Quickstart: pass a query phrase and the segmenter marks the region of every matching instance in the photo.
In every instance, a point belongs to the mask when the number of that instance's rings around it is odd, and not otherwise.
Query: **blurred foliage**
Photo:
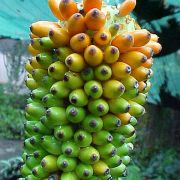
[[[0,85],[0,103],[1,101],[0,110],[0,135],[1,139],[3,137],[9,139],[22,139],[24,131],[24,128],[23,123],[25,119],[24,116],[23,109],[25,105],[25,99],[26,99],[25,95],[21,95],[9,94],[5,93],[4,90],[3,85]]]
[[[22,158],[19,157],[15,157],[6,161],[0,161],[0,179],[5,180],[18,180],[16,179],[20,178],[20,170],[19,172],[20,167],[22,164],[23,163]]]

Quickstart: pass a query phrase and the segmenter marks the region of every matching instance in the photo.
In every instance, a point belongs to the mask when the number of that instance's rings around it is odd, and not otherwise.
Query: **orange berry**
[[[39,37],[47,37],[49,33],[50,29],[55,28],[60,28],[59,24],[57,22],[41,21],[37,21],[39,22],[32,23],[32,25],[30,27],[31,32],[35,35]]]
[[[124,125],[129,124],[132,117],[129,113],[123,113],[121,114],[116,114],[116,115],[121,121],[122,125]]]
[[[124,54],[120,55],[120,60],[125,63],[131,66],[132,69],[138,68],[139,67],[144,63],[147,61],[147,57],[143,54],[137,51],[130,51],[132,52],[128,52]]]
[[[70,45],[72,49],[76,52],[83,52],[85,48],[89,46],[91,42],[90,38],[87,34],[83,33],[80,33],[75,35],[71,38],[70,43]]]
[[[131,76],[133,76],[138,82],[147,80],[149,76],[151,73],[149,69],[142,66],[141,66],[137,68],[132,71]]]
[[[121,16],[125,16],[131,13],[134,9],[136,5],[136,0],[126,0],[120,5],[119,12],[120,17]]]
[[[76,13],[74,14],[68,19],[67,24],[67,28],[70,35],[73,35],[84,32],[86,30],[85,23],[85,19],[80,13]]]
[[[68,32],[63,28],[54,28],[56,29],[51,29],[49,32],[49,36],[50,38],[56,46],[64,46],[69,44],[70,38]]]
[[[146,84],[144,81],[142,81],[138,82],[139,86],[138,85],[138,90],[140,93],[144,91],[147,85]]]
[[[102,5],[102,0],[83,0],[83,5],[85,13],[86,13],[90,10],[94,8],[96,8],[100,10]]]
[[[33,56],[35,56],[41,52],[33,48],[31,44],[29,44],[28,47],[28,52]]]
[[[101,46],[109,44],[109,43],[111,39],[111,32],[110,34],[109,30],[105,29],[100,29],[99,31],[94,34],[94,39],[95,43]]]
[[[143,53],[147,58],[151,58],[152,57],[154,53],[152,48],[144,46],[140,47],[131,47],[128,51],[128,52],[131,51],[137,51]]]
[[[102,63],[103,59],[103,52],[98,47],[94,45],[92,45],[88,46],[85,50],[84,55],[85,60],[88,64],[92,66],[96,66]]]
[[[154,41],[150,41],[147,45],[146,43],[146,46],[152,48],[154,52],[154,54],[159,54],[162,49],[162,47],[160,43]]]
[[[153,41],[158,42],[159,38],[156,34],[151,34],[151,41]]]
[[[118,35],[112,40],[111,45],[116,46],[119,50],[121,52],[126,52],[129,48],[133,46],[134,40],[132,35],[128,34],[121,34],[123,35]]]
[[[59,0],[48,0],[48,4],[51,10],[55,17],[59,19],[60,20],[64,20],[64,19],[60,12],[59,7]]]
[[[134,42],[133,46],[135,47],[139,47],[143,46],[149,42],[151,38],[151,33],[148,31],[144,29],[140,29],[142,30],[136,30],[132,32],[129,33],[133,36],[134,40]]]
[[[153,64],[153,58],[149,58],[146,62],[142,64],[142,66],[147,68],[151,68]]]
[[[31,39],[38,38],[38,36],[34,35],[36,34],[30,33],[29,35]]]
[[[59,9],[61,14],[65,20],[68,20],[73,14],[78,12],[78,10],[76,2],[73,0],[61,0],[59,5]]]
[[[87,25],[88,29],[92,30],[97,31],[103,27],[105,23],[106,19],[106,18],[105,14],[98,9],[96,8],[91,9],[86,15],[85,18],[86,27]]]

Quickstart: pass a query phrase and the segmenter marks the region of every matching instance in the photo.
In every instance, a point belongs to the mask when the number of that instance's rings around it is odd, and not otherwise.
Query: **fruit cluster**
[[[54,22],[40,21],[32,24],[30,28],[31,32],[31,42],[28,48],[33,56],[27,63],[25,67],[28,73],[25,83],[31,91],[25,111],[25,115],[27,120],[25,124],[25,133],[27,138],[24,142],[24,152],[22,156],[25,164],[21,167],[22,179],[30,180],[49,179],[74,180],[85,179],[94,180],[98,179],[103,180],[117,179],[122,176],[126,176],[127,172],[126,166],[130,161],[129,153],[133,150],[133,142],[136,136],[135,128],[134,127],[137,123],[137,118],[145,113],[144,105],[151,84],[149,80],[153,73],[151,69],[153,62],[152,55],[160,52],[161,46],[158,42],[158,37],[139,26],[128,14],[135,8],[136,0],[126,0],[118,7],[111,6],[103,4],[102,0],[83,0],[83,4],[78,4],[72,0],[49,0],[49,6],[53,13],[60,21]]]

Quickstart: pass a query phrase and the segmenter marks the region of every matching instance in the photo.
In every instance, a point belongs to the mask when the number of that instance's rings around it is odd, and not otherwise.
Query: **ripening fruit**
[[[61,125],[66,125],[68,122],[66,116],[65,108],[61,107],[50,107],[52,108],[48,108],[46,111],[46,119],[45,126],[50,127],[54,127],[59,125],[63,126]]]
[[[116,167],[120,165],[122,161],[120,156],[116,155],[106,160],[103,161],[108,165],[109,168],[113,168]]]
[[[110,168],[110,170],[112,177],[121,177],[123,174],[124,173],[126,172],[126,167],[122,162],[119,166],[112,168]]]
[[[36,60],[44,69],[48,69],[49,65],[51,65],[53,62],[53,58],[51,54],[46,52],[42,52],[44,53],[41,53],[36,56]]]
[[[125,88],[123,84],[120,82],[116,80],[111,80],[113,79],[109,80],[105,82],[104,81],[102,88],[103,86],[103,95],[106,99],[107,98],[111,99],[120,97],[124,92]]]
[[[125,113],[129,111],[130,107],[130,105],[125,99],[121,98],[117,98],[115,99],[111,99],[108,101],[110,113],[111,112],[116,114],[121,113]]]
[[[88,98],[84,90],[82,89],[76,89],[72,91],[69,96],[69,100],[73,105],[82,107],[88,104]]]
[[[116,147],[112,144],[110,143],[106,143],[108,144],[105,144],[101,146],[97,146],[97,151],[98,149],[101,158],[103,159],[107,159],[116,155],[116,151],[117,151]]]
[[[96,66],[102,63],[103,59],[103,51],[102,53],[101,49],[94,45],[92,45],[88,46],[85,50],[84,55],[85,60],[87,63],[88,64],[91,66]]]
[[[59,0],[48,0],[48,3],[49,7],[54,15],[54,16],[60,20],[64,20],[64,19],[61,13],[60,14],[59,5]]]
[[[144,104],[151,86],[150,79],[153,74],[152,68],[153,62],[153,54],[159,53],[162,47],[158,42],[158,36],[140,27],[136,21],[129,15],[136,5],[136,0],[125,0],[120,5],[114,6],[107,5],[101,0],[82,0],[82,2],[78,2],[74,0],[48,0],[49,8],[57,19],[58,17],[58,22],[39,21],[31,25],[30,30],[30,43],[28,48],[33,57],[29,58],[25,66],[27,73],[25,82],[27,87],[31,90],[25,109],[25,116],[27,120],[24,124],[25,132],[24,150],[22,155],[24,163],[21,169],[22,180],[77,180],[81,179],[98,180],[116,180],[128,175],[126,166],[131,162],[130,154],[133,149],[136,136],[136,131],[135,127],[138,122],[138,117],[142,116],[145,112]]]
[[[99,161],[94,164],[93,164],[92,168],[93,166],[93,170],[95,174],[96,175],[100,176],[101,175],[105,175],[105,176],[109,174],[110,172],[110,170],[106,163],[101,160]]]
[[[118,32],[120,29],[120,25],[117,23],[112,24],[109,28],[109,30],[111,34],[111,36],[115,36]]]
[[[151,58],[154,54],[154,52],[152,48],[146,46],[142,46],[140,47],[132,47],[127,51],[137,51],[143,53],[147,58]]]
[[[28,47],[28,52],[33,56],[35,56],[40,53],[40,51],[34,48],[33,48],[31,44],[29,44]]]
[[[117,154],[121,157],[128,155],[131,150],[131,147],[127,144],[125,143],[117,149]]]
[[[83,56],[79,54],[75,53],[74,53],[70,55],[65,59],[65,63],[66,65],[69,69],[70,70],[74,72],[81,72],[83,68],[84,69],[86,65],[87,64],[85,64]]]
[[[112,40],[111,45],[112,45],[118,48],[120,52],[121,54],[121,52],[125,52],[130,48],[133,46],[134,42],[133,36],[131,34],[127,33],[118,35]]]
[[[33,90],[37,88],[38,88],[39,85],[38,84],[33,78],[29,78],[25,79],[26,86],[31,90]]]
[[[134,9],[136,5],[136,0],[126,0],[120,5],[119,12],[120,17],[121,16],[125,16],[131,13]]]
[[[85,19],[80,13],[76,13],[74,14],[68,19],[67,23],[67,27],[68,31],[71,36],[76,35],[76,34],[85,32],[86,28],[85,23]]]
[[[89,10],[90,10],[94,8],[96,8],[100,10],[101,10],[102,2],[102,0],[95,0],[91,1],[87,0],[83,0],[83,7],[86,14]]]
[[[67,56],[73,53],[73,52],[70,48],[66,47],[59,47],[61,48],[53,49],[53,52],[56,56],[59,61],[64,62]]]
[[[35,35],[39,37],[47,37],[49,33],[49,32],[51,29],[60,28],[59,24],[56,22],[40,21],[33,23],[32,24],[30,27],[31,32]]]
[[[133,36],[134,40],[134,42],[133,46],[136,47],[140,47],[145,45],[150,41],[151,37],[151,33],[145,29],[140,29],[142,30],[136,30],[132,32],[129,33]]]
[[[122,125],[129,124],[132,117],[129,113],[123,113],[115,115],[121,120]]]
[[[29,58],[29,62],[30,64],[33,68],[34,69],[42,68],[42,66],[37,62],[36,57],[31,57],[33,58]]]
[[[101,97],[103,92],[103,91],[101,83],[100,83],[97,81],[91,80],[93,81],[89,81],[85,83],[84,88],[86,94],[94,99],[97,99]]]
[[[107,46],[105,50],[104,51],[104,61],[109,64],[113,63],[117,61],[119,57],[119,53],[120,55],[118,48],[114,46]]]
[[[138,89],[136,88],[132,88],[134,89],[126,90],[121,97],[125,99],[126,100],[132,100],[130,99],[134,98],[138,96]]]
[[[142,64],[142,66],[147,68],[150,69],[152,67],[153,63],[153,58],[149,58],[149,60],[148,58],[146,62]]]
[[[92,138],[91,134],[83,130],[79,130],[75,132],[74,136],[74,140],[77,145],[82,148],[82,147],[86,147],[90,146],[90,145],[92,142]]]
[[[55,83],[54,83],[50,89],[50,92],[55,96],[59,98],[64,98],[68,96],[70,91],[70,90],[66,85],[64,81],[59,81]]]
[[[80,33],[75,35],[71,38],[70,43],[70,45],[72,49],[76,52],[83,52],[85,49],[86,48],[90,45],[91,41],[89,36],[87,34],[83,33]]]
[[[94,76],[94,73],[93,68],[89,67],[87,67],[83,69],[81,73],[81,77],[84,81],[88,81],[93,80]]]
[[[96,132],[100,131],[103,127],[103,122],[101,118],[97,116],[90,114],[89,115],[88,114],[82,122],[82,127],[87,131],[93,133],[91,132]]]
[[[131,66],[130,66],[127,64],[123,62],[116,62],[114,63],[113,63],[111,67],[112,69],[112,73],[115,78],[119,79],[127,77],[131,72]]]
[[[57,171],[58,169],[56,162],[57,162],[57,157],[53,155],[48,155],[44,157],[41,162],[41,165],[44,170],[50,173]]]
[[[138,90],[140,93],[144,91],[146,87],[147,86],[145,82],[142,81],[137,83],[140,84],[138,86]]]
[[[31,103],[26,105],[25,110],[28,114],[33,116],[34,117],[38,119],[42,116],[44,115],[45,111],[44,107],[39,103],[35,102],[33,102]]]
[[[129,101],[130,107],[129,113],[133,116],[138,117],[142,116],[145,112],[145,108],[139,104],[133,101]]]
[[[151,39],[149,40],[156,42],[158,42],[159,38],[156,34],[151,34]]]
[[[103,28],[101,29],[95,33],[93,38],[95,43],[98,45],[103,46],[109,44],[109,43],[111,39],[111,35],[109,31],[110,30],[104,29]]]
[[[31,90],[30,97],[34,100],[39,100],[37,99],[41,100],[43,97],[44,96],[48,93],[48,89],[47,89],[43,87],[40,87],[36,89],[32,91]]]
[[[85,18],[85,23],[88,29],[90,30],[97,31],[101,29],[101,27],[102,29],[105,23],[106,19],[106,18],[105,14],[103,12],[96,8],[91,9],[86,15]]]
[[[64,172],[70,172],[74,170],[75,170],[76,166],[77,166],[77,162],[76,158],[74,158],[68,157],[64,155],[60,155],[57,160],[57,163],[58,169],[62,170]]]
[[[33,70],[33,68],[30,63],[31,62],[26,62],[25,64],[25,68],[27,72],[31,74]]]
[[[73,14],[78,12],[78,10],[76,2],[73,1],[75,0],[61,0],[59,5],[59,9],[62,16],[63,16],[64,20],[68,20]]]
[[[121,126],[121,119],[118,119],[120,118],[114,115],[109,113],[109,114],[106,115],[102,117],[103,123],[103,127],[105,130],[112,131],[116,129],[120,126]]]
[[[31,32],[30,32],[29,36],[31,39],[38,38],[39,38],[39,37]]]
[[[162,48],[161,44],[157,42],[153,41],[151,41],[147,44],[146,45],[146,46],[152,48],[154,52],[154,54],[159,54],[161,52]]]
[[[72,180],[78,180],[78,178],[76,174],[77,173],[71,172],[64,172],[62,173],[60,178],[62,179],[60,180],[69,180],[67,179]]]
[[[77,175],[80,179],[85,179],[90,178],[93,174],[93,170],[92,166],[87,164],[79,163],[76,168],[75,171]]]
[[[82,121],[85,117],[86,113],[84,108],[80,107],[72,106],[74,105],[69,105],[66,110],[66,115],[68,120],[73,123],[78,123]]]
[[[88,106],[88,110],[93,114],[97,116],[102,116],[108,113],[109,109],[109,106],[107,102],[103,99],[95,99],[97,100],[93,100],[89,101]]]
[[[69,44],[70,38],[69,34],[65,28],[54,28],[49,31],[49,36],[50,38],[56,46],[64,46]]]
[[[120,60],[125,63],[131,66],[132,69],[137,68],[147,61],[147,57],[143,54],[141,52],[135,51],[130,51],[132,52],[128,52],[124,54],[120,55]]]
[[[64,82],[68,88],[73,89],[77,89],[82,87],[84,82],[83,81],[83,80],[80,76],[80,74],[71,72],[72,71],[69,71],[65,73],[64,76]]]
[[[53,78],[57,80],[63,80],[65,72],[69,71],[68,70],[68,69],[64,64],[64,63],[58,61],[56,62],[51,64],[48,68],[48,74]]]
[[[148,79],[151,72],[150,71],[148,68],[141,66],[137,68],[132,71],[131,76],[132,76],[138,81],[144,81]]]
[[[93,133],[92,137],[94,138],[92,140],[93,144],[98,145],[102,145],[112,142],[113,138],[113,137],[109,132],[105,130],[103,130]]]
[[[56,139],[62,141],[66,141],[70,140],[73,136],[74,131],[73,130],[71,126],[67,125],[62,125],[64,126],[58,126],[54,128],[54,135]]]
[[[43,38],[39,38],[39,40],[40,48],[45,51],[49,51],[53,48],[57,47],[49,37],[41,37]]]
[[[90,146],[89,147],[83,148],[82,147],[79,153],[79,159],[83,162],[87,164],[93,164],[99,161],[100,157],[100,154],[99,153],[94,147]]]
[[[101,81],[104,81],[110,79],[112,74],[112,70],[111,69],[108,65],[102,64],[103,65],[99,65],[99,66],[95,68],[94,74],[97,79]]]
[[[126,91],[133,90],[133,89],[137,89],[138,87],[138,81],[132,76],[128,76],[126,77],[122,79],[121,78],[121,82],[125,87]]]
[[[62,145],[62,150],[63,154],[69,157],[77,157],[79,153],[80,149],[80,147],[73,141],[65,141],[67,142],[63,142]]]

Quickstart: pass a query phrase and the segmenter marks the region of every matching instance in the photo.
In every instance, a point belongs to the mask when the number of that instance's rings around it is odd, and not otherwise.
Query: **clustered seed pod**
[[[127,175],[127,166],[131,160],[130,154],[133,149],[133,143],[136,136],[135,126],[137,123],[137,118],[141,116],[145,113],[144,104],[151,86],[151,84],[149,80],[153,73],[151,69],[153,62],[152,55],[160,52],[162,46],[157,42],[158,37],[146,30],[141,28],[129,14],[135,8],[136,0],[126,0],[121,4],[119,9],[116,7],[103,4],[102,0],[83,0],[83,4],[78,4],[73,0],[49,0],[49,6],[53,13],[59,20],[58,22],[39,21],[31,25],[30,30],[31,43],[28,48],[33,57],[29,59],[25,67],[27,71],[27,78],[25,82],[27,86],[31,91],[25,110],[25,115],[27,120],[25,124],[25,132],[24,151],[23,156],[24,164],[21,168],[22,179],[31,180],[41,179],[48,180],[54,179],[67,180],[77,180],[81,179],[98,180],[114,180]]]

